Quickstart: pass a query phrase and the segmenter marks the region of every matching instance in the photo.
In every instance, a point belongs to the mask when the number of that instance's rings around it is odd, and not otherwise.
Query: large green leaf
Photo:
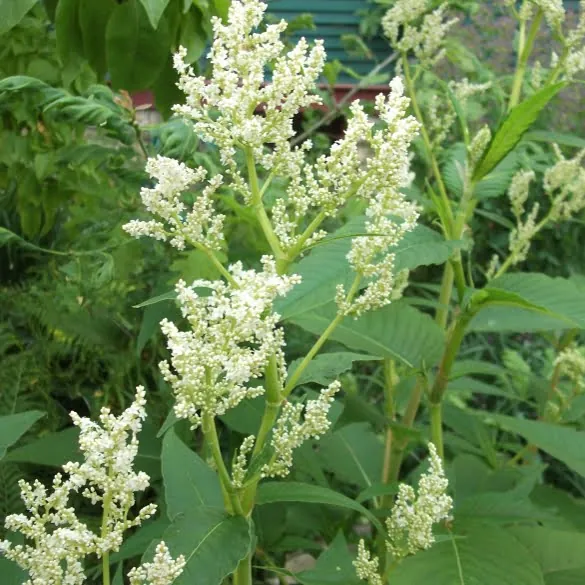
[[[38,420],[46,414],[40,411],[33,410],[15,414],[0,417],[0,460],[4,457],[8,448],[12,445]]]
[[[489,295],[485,306],[471,322],[470,328],[476,330],[496,330],[501,327],[501,330],[539,330],[561,328],[585,328],[585,294],[572,281],[561,278],[554,278],[538,273],[511,273],[491,281],[484,290]]]
[[[542,110],[555,95],[564,87],[566,83],[558,83],[544,88],[512,109],[502,123],[493,137],[485,153],[474,170],[473,179],[476,183],[490,172],[518,143],[524,134],[535,121]]]
[[[334,300],[337,285],[342,284],[348,288],[355,276],[348,263],[346,256],[350,249],[352,236],[364,234],[364,218],[358,216],[338,230],[327,240],[321,243],[306,257],[293,267],[291,271],[302,276],[302,282],[291,291],[286,297],[275,304],[276,311],[286,320],[311,312]],[[419,266],[444,263],[461,243],[447,241],[438,233],[420,224],[413,231],[409,232],[393,250],[395,254],[395,271],[406,269],[411,270]]]
[[[0,35],[3,35],[20,22],[31,8],[37,3],[37,0],[0,0]]]
[[[325,487],[296,482],[286,482],[268,481],[260,484],[257,494],[257,505],[269,504],[279,502],[298,502],[320,504],[344,508],[361,514],[367,517],[380,529],[382,529],[379,521],[371,512],[355,501],[340,493]]]
[[[545,585],[540,567],[527,549],[513,536],[502,528],[484,524],[471,525],[457,534],[462,537],[437,543],[430,549],[405,559],[391,575],[391,585]]]
[[[142,5],[136,0],[128,0],[115,8],[108,22],[106,30],[106,53],[108,70],[110,74],[113,88],[131,91],[142,90],[149,87],[155,82],[166,62],[171,43],[168,27],[163,19],[158,27],[154,32]]]
[[[104,76],[107,70],[105,48],[105,39],[106,27],[109,19],[117,4],[115,0],[100,0],[99,2],[85,1],[81,2],[79,8],[79,22],[81,29],[84,55],[101,80]]]
[[[386,358],[398,359],[408,366],[417,368],[425,364],[430,366],[437,362],[442,353],[444,342],[444,331],[427,315],[422,313],[403,301],[397,301],[377,311],[371,311],[356,319],[348,317],[334,330],[330,338],[342,343],[351,349]],[[291,319],[293,323],[319,336],[335,317],[337,309],[335,305],[330,304],[310,313],[299,315]]]
[[[510,528],[509,532],[522,543],[532,554],[537,560],[545,576],[550,573],[575,569],[585,569],[585,534],[578,532],[561,531],[539,526],[516,526]]]
[[[28,575],[15,563],[1,556],[0,557],[0,574],[2,577],[2,585],[21,585],[26,582]]]
[[[157,29],[161,18],[170,0],[140,0],[140,2],[144,8],[153,29]]]
[[[185,445],[177,436],[172,428],[166,434],[163,441],[162,456],[162,469],[165,491],[165,499],[167,506],[167,516],[172,520],[180,514],[186,514],[195,507],[203,507],[224,509],[220,483],[214,471],[194,452]]]
[[[82,33],[79,18],[81,0],[59,0],[56,10],[55,19],[55,28],[58,53],[64,63],[70,63],[75,56],[81,57],[84,53]]]
[[[381,357],[364,354],[360,354],[349,352],[333,352],[318,355],[311,361],[301,375],[297,383],[299,385],[310,383],[315,383],[326,386],[338,378],[339,374],[350,370],[356,361],[376,361],[382,359]],[[299,358],[290,364],[289,369],[289,377],[293,374],[303,358]]]
[[[186,565],[181,575],[174,581],[172,585],[220,585],[229,574],[233,573],[239,563],[250,551],[253,541],[252,524],[241,516],[230,516],[219,510],[198,507],[191,510],[188,514],[179,516],[164,533],[163,538],[173,557],[183,554],[186,560]],[[154,543],[143,557],[147,559],[152,558]]]
[[[506,430],[520,435],[530,443],[535,445],[550,455],[557,458],[585,478],[585,433],[574,429],[540,421],[523,419],[502,415],[490,415],[490,420],[494,420],[497,424]]]
[[[357,576],[352,561],[352,557],[349,551],[347,542],[342,532],[339,532],[326,550],[318,558],[314,568],[295,575],[296,580],[303,585],[359,585],[361,581]]]
[[[332,433],[326,435],[320,440],[318,454],[324,468],[329,471],[334,473],[337,479],[356,485],[363,489],[367,488],[379,481],[381,477],[384,446],[377,435],[372,431],[368,423],[355,423],[346,426]]]

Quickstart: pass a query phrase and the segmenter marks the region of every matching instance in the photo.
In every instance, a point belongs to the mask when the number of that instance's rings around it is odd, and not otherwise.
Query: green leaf
[[[343,344],[353,350],[362,351],[370,355],[399,360],[410,367],[419,368],[424,364],[431,366],[439,360],[444,346],[444,332],[428,315],[424,314],[402,301],[397,301],[381,309],[369,312],[356,319],[349,317],[344,319],[333,332],[330,338]],[[337,310],[336,305],[330,304],[310,313],[299,315],[291,319],[291,322],[316,335],[320,335],[335,317]]]
[[[306,314],[322,307],[334,299],[337,285],[342,283],[347,289],[351,284],[355,276],[347,260],[346,256],[350,249],[352,238],[364,234],[364,218],[358,217],[353,219],[327,239],[319,243],[310,254],[293,267],[292,271],[302,277],[302,282],[291,291],[286,297],[275,304],[276,311],[286,320]],[[412,270],[418,266],[444,263],[451,255],[455,249],[461,246],[461,242],[447,241],[437,232],[420,224],[412,231],[407,233],[398,245],[394,247],[396,272],[405,269]]]
[[[202,24],[202,13],[194,7],[182,18],[180,29],[179,44],[187,49],[186,62],[193,63],[199,60],[206,48],[208,39]]]
[[[501,528],[484,524],[475,524],[457,534],[466,538],[456,538],[451,541],[444,541],[434,544],[432,548],[405,559],[392,573],[391,585],[469,585],[545,585],[539,565],[526,548],[510,533]]]
[[[141,3],[147,15],[151,25],[153,29],[157,29],[161,18],[164,12],[170,1],[171,0],[140,0],[140,4]]]
[[[378,520],[371,512],[355,501],[339,493],[324,487],[297,482],[284,482],[269,481],[260,484],[257,494],[257,505],[269,504],[279,502],[298,502],[320,504],[334,506],[343,508],[357,512],[368,518],[378,529],[383,530]]]
[[[19,23],[33,6],[37,3],[37,0],[0,0],[0,35],[4,34]]]
[[[0,460],[4,457],[8,448],[12,445],[37,421],[46,414],[40,411],[33,410],[29,411],[0,417]]]
[[[544,142],[551,143],[556,143],[562,146],[566,146],[580,148],[585,148],[585,139],[576,135],[557,132],[545,131],[531,131],[524,134],[524,139],[528,141]]]
[[[0,575],[2,575],[2,585],[21,585],[26,582],[28,575],[15,563],[1,556],[0,557]]]
[[[173,301],[177,299],[177,294],[175,290],[171,290],[173,291],[166,292],[151,298],[138,304],[133,306],[133,308],[140,308],[145,307],[164,301],[169,300],[173,300]]]
[[[342,532],[339,532],[329,546],[319,557],[313,569],[301,572],[295,575],[295,579],[300,583],[304,585],[359,585],[361,582],[357,576],[355,570],[346,540]]]
[[[487,317],[483,313],[487,310],[483,308],[471,322],[470,328],[474,330],[496,330],[501,326],[503,330],[518,330],[519,325],[529,330],[561,328],[585,328],[585,296],[572,281],[561,278],[553,278],[539,273],[511,273],[491,281],[484,290],[489,294],[486,303],[489,313]],[[527,311],[535,313],[535,317],[531,328]],[[517,319],[507,307],[514,307],[514,311],[519,311]],[[503,313],[498,305],[506,307]]]
[[[227,576],[235,571],[238,564],[250,551],[253,541],[252,524],[241,516],[230,516],[216,509],[194,508],[188,514],[179,516],[164,533],[163,538],[174,558],[182,554],[186,560],[186,565],[181,575],[174,581],[172,585],[220,585]],[[154,546],[153,545],[143,558],[151,560]]]
[[[143,523],[138,529],[125,539],[120,549],[116,552],[110,555],[110,560],[111,564],[128,559],[142,556],[152,543],[156,543],[160,542],[166,529],[170,526],[168,519],[163,517]]]
[[[485,153],[475,168],[472,180],[477,182],[490,172],[518,143],[524,134],[535,121],[542,110],[548,103],[566,84],[562,82],[544,88],[512,109],[503,121],[491,141]]]
[[[170,520],[174,519],[180,514],[188,514],[190,510],[196,507],[218,508],[223,511],[223,501],[220,483],[215,472],[193,451],[186,446],[177,436],[172,428],[166,434],[163,441],[162,456],[162,471],[165,490],[165,499],[167,506],[167,515]]]
[[[102,0],[95,2],[86,0],[81,2],[79,6],[79,22],[81,30],[84,54],[90,65],[97,73],[98,79],[103,80],[107,70],[105,48],[105,36],[107,24],[112,13],[117,5],[116,0]]]
[[[326,435],[320,439],[318,454],[324,468],[333,473],[338,479],[358,486],[362,489],[369,488],[381,478],[384,447],[378,436],[372,431],[367,423],[353,423]]]
[[[377,361],[383,358],[375,356],[346,352],[335,352],[317,355],[308,365],[301,375],[297,383],[299,385],[310,383],[316,383],[322,386],[327,386],[332,382],[338,378],[339,374],[343,373],[351,369],[355,361]],[[299,358],[290,364],[288,377],[292,376],[303,358]]]
[[[530,443],[566,464],[570,468],[585,477],[585,432],[579,431],[569,427],[560,426],[545,422],[523,419],[502,415],[490,415],[488,420],[493,420],[499,426],[508,431],[519,434]]]
[[[561,531],[539,526],[524,527],[520,526],[514,526],[509,529],[510,533],[524,545],[537,560],[545,576],[550,573],[575,569],[585,569],[585,534],[578,532]]]
[[[59,0],[56,10],[55,19],[55,26],[58,54],[64,63],[68,63],[72,61],[75,56],[79,57],[84,55],[84,50],[82,32],[80,24],[80,12],[81,0]]]
[[[142,5],[136,0],[129,0],[115,7],[106,27],[106,53],[108,70],[110,74],[113,88],[131,91],[143,90],[149,87],[156,81],[166,62],[171,43],[167,26],[165,21],[161,20],[159,27],[154,32]]]

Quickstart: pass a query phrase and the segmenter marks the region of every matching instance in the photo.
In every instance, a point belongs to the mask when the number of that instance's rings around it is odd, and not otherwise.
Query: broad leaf
[[[356,319],[348,317],[334,330],[330,338],[343,344],[351,349],[386,358],[398,359],[409,367],[419,368],[424,364],[430,366],[436,363],[441,356],[444,343],[444,332],[428,315],[424,314],[402,301],[397,301],[377,311],[371,311]],[[312,313],[299,315],[290,320],[295,324],[319,336],[335,317],[337,309],[335,305],[330,304]]]
[[[167,507],[167,516],[172,520],[180,514],[186,514],[195,507],[203,507],[224,509],[220,483],[215,472],[193,451],[186,446],[177,436],[172,428],[166,434],[163,441],[162,456],[162,471],[165,490],[165,499]]]
[[[0,574],[2,577],[2,585],[21,585],[26,582],[29,573],[25,573],[16,563],[0,556]]]
[[[303,585],[359,585],[361,582],[356,574],[346,540],[342,532],[339,532],[329,546],[319,557],[313,569],[301,572],[295,575],[296,580]]]
[[[324,487],[296,482],[284,482],[269,481],[260,484],[257,494],[257,505],[269,504],[279,502],[298,502],[320,504],[334,506],[343,508],[357,512],[367,517],[377,528],[382,529],[379,521],[371,512],[355,501],[340,493]]]
[[[129,0],[115,7],[106,27],[106,53],[108,70],[110,74],[113,88],[131,91],[143,90],[151,86],[157,79],[167,59],[171,43],[168,28],[164,20],[161,21],[159,27],[154,31],[141,4],[136,0]]]
[[[565,328],[585,328],[585,294],[572,281],[561,278],[554,278],[538,273],[511,273],[491,281],[484,290],[489,295],[486,305],[471,322],[470,328],[474,330],[496,330],[501,326],[503,330],[531,330]],[[516,319],[509,307],[514,307],[513,312],[518,311]],[[532,311],[535,315],[530,328]]]
[[[0,0],[0,35],[4,34],[19,23],[33,6],[37,3],[37,0]]]
[[[286,320],[314,311],[334,300],[337,284],[349,287],[355,276],[348,263],[346,256],[350,249],[352,237],[364,234],[364,218],[359,217],[353,219],[316,247],[291,270],[302,277],[302,282],[291,291],[285,298],[275,303],[276,311]],[[393,250],[395,254],[395,272],[405,269],[412,270],[420,265],[442,264],[450,257],[455,249],[461,246],[461,242],[447,241],[438,233],[420,224],[413,231],[408,233]]]
[[[320,440],[318,454],[324,468],[329,471],[334,473],[337,479],[356,485],[363,489],[368,488],[380,480],[382,472],[383,451],[384,447],[378,436],[372,431],[367,423],[353,423],[326,435]]]
[[[170,0],[140,0],[140,4],[141,3],[146,13],[151,24],[153,29],[157,29],[161,18]]]
[[[339,374],[343,373],[351,369],[355,361],[376,361],[381,359],[380,357],[362,354],[347,352],[334,352],[317,355],[308,365],[301,375],[297,383],[299,385],[310,383],[316,383],[322,386],[326,386],[338,378]],[[292,376],[303,358],[299,358],[290,364],[288,377]]]
[[[490,415],[489,419],[494,421],[500,426],[506,430],[520,435],[530,443],[566,464],[570,468],[585,477],[585,432],[579,431],[569,427],[565,427],[544,422],[510,417],[503,415]]]
[[[524,527],[516,526],[509,529],[510,533],[529,550],[537,560],[545,576],[549,573],[574,569],[585,569],[585,534],[577,532],[562,531],[539,526]]]
[[[40,411],[33,410],[15,414],[0,417],[0,460],[4,457],[8,448],[12,445],[37,421],[46,414]]]
[[[462,537],[435,543],[432,548],[405,559],[392,574],[391,581],[392,585],[467,585],[545,585],[539,565],[527,549],[511,534],[501,528],[484,524],[478,524],[456,533]]]
[[[223,512],[215,509],[194,508],[188,514],[179,516],[164,533],[163,538],[174,558],[182,554],[186,560],[186,565],[181,575],[174,581],[172,585],[220,585],[227,576],[234,572],[239,562],[249,553],[253,542],[252,525],[241,516],[229,516]],[[151,560],[154,544],[143,558]]]
[[[506,155],[512,151],[525,133],[535,121],[542,110],[555,95],[564,87],[566,83],[559,83],[544,88],[512,109],[502,123],[493,137],[485,153],[475,169],[472,181],[477,182],[490,172]]]
[[[81,0],[59,0],[56,10],[55,17],[55,26],[57,47],[59,55],[65,64],[73,61],[74,57],[80,58],[84,53],[82,33],[79,19]]]
[[[102,80],[107,70],[105,48],[105,36],[107,23],[117,4],[115,0],[100,0],[99,2],[81,1],[79,8],[79,22],[81,30],[84,55],[92,67],[96,71],[99,80]]]

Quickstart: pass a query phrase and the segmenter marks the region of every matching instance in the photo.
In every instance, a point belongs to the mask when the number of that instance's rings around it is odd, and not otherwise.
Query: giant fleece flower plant
[[[176,286],[177,300],[186,326],[164,320],[161,324],[170,356],[159,367],[175,396],[175,417],[189,421],[192,430],[200,428],[219,480],[226,512],[249,523],[261,479],[289,475],[295,450],[309,439],[320,439],[331,427],[330,408],[341,385],[334,380],[314,398],[303,402],[291,394],[303,373],[340,322],[383,307],[401,295],[408,273],[395,271],[394,247],[416,226],[418,208],[407,200],[401,189],[410,183],[409,148],[420,124],[406,113],[409,104],[400,77],[391,80],[389,96],[378,95],[374,106],[381,125],[375,126],[358,101],[353,103],[345,136],[312,163],[310,159],[311,142],[292,147],[293,117],[302,109],[321,100],[314,90],[326,58],[321,41],[310,48],[304,38],[289,51],[279,37],[287,25],[285,21],[260,28],[267,5],[257,0],[232,1],[226,24],[217,18],[213,20],[214,40],[209,54],[212,70],[209,80],[196,74],[185,61],[186,51],[180,48],[174,61],[187,102],[174,108],[203,140],[217,145],[225,172],[211,176],[204,168],[192,169],[176,160],[158,156],[149,160],[146,167],[154,183],[142,190],[140,197],[151,218],[129,222],[124,229],[134,237],[149,236],[183,251],[188,245],[206,254],[222,277],[216,280],[179,281]],[[55,480],[53,497],[40,486],[22,488],[32,519],[14,518],[8,524],[36,542],[27,547],[5,545],[6,554],[31,572],[32,585],[48,582],[77,585],[84,582],[81,559],[92,552],[104,558],[104,585],[109,585],[108,552],[120,550],[123,532],[155,512],[149,505],[132,520],[127,516],[137,490],[145,490],[147,477],[130,472],[140,420],[144,417],[144,391],[139,389],[136,403],[117,421],[106,411],[102,412],[103,433],[92,422],[73,416],[82,431],[81,445],[86,463],[66,465],[69,481]],[[338,285],[333,298],[338,310],[328,327],[291,374],[284,360],[285,334],[273,305],[302,281],[290,268],[307,250],[326,240],[325,219],[336,218],[349,200],[357,200],[366,213],[363,230],[353,236],[346,260],[354,276],[350,286]],[[253,211],[271,252],[259,258],[259,267],[245,267],[240,261],[224,267],[218,253],[225,248],[224,217],[215,210],[219,191],[226,186]],[[242,441],[231,466],[225,462],[217,431],[217,419],[244,401],[264,395],[265,405],[259,430]],[[153,561],[131,571],[131,584],[166,585],[179,575],[186,561],[181,555],[174,561],[164,544],[159,544]],[[88,484],[82,494],[105,509],[102,534],[96,537],[78,523],[66,495]],[[251,551],[234,568],[234,585],[252,584]],[[265,193],[276,177],[285,184],[272,206],[265,204]],[[416,521],[406,520],[388,524],[415,541]],[[431,544],[430,524],[445,517],[443,511],[423,521],[427,546]],[[358,148],[366,141],[372,154],[364,163]],[[118,444],[125,432],[132,432],[129,448]],[[433,450],[434,472],[442,474],[440,461]],[[58,527],[48,534],[43,527],[50,520]],[[189,190],[195,201],[187,207],[184,196]],[[411,493],[404,492],[402,506],[406,510]],[[451,501],[444,495],[442,511]]]

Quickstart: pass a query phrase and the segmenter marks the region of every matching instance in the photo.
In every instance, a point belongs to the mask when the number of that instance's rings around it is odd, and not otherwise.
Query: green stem
[[[412,77],[410,71],[410,67],[406,53],[402,53],[402,62],[406,86],[414,113],[420,125],[420,131],[431,166],[432,171],[438,186],[440,195],[448,215],[447,219],[450,225],[444,226],[446,233],[452,236],[453,222],[453,214],[451,204],[447,192],[432,145],[429,135],[424,124],[424,119],[416,97],[416,93]]]
[[[217,469],[220,482],[224,491],[224,495],[227,499],[226,504],[226,508],[231,509],[232,513],[245,516],[239,499],[235,491],[228,471],[225,465],[221,451],[214,418],[211,414],[206,413],[203,419],[203,423],[202,427],[214,461]]]
[[[454,279],[454,271],[451,263],[447,262],[444,267],[438,304],[435,315],[435,320],[439,326],[440,326],[444,329],[446,328],[450,305],[450,302],[452,294]]]
[[[246,147],[246,160],[248,175],[252,198],[252,205],[259,223],[271,249],[273,254],[278,262],[283,260],[284,255],[277,237],[273,230],[272,225],[264,207],[262,197],[262,191],[260,190],[254,157],[251,149]]]
[[[473,315],[470,313],[463,313],[453,322],[448,335],[447,344],[440,364],[439,369],[430,392],[430,400],[431,404],[439,404],[442,400],[449,381],[450,373],[465,334],[467,326]]]
[[[252,552],[239,562],[236,570],[233,575],[233,585],[253,585],[252,576]]]
[[[435,445],[438,455],[444,461],[443,435],[442,420],[442,402],[437,403],[431,403],[430,406],[431,432],[431,442]]]
[[[321,335],[303,359],[290,378],[288,379],[283,391],[283,397],[287,398],[296,385],[303,372],[336,328],[343,320],[346,316],[339,311],[333,320]],[[346,299],[350,303],[357,292],[362,278],[359,274],[354,280]]]
[[[519,50],[516,69],[513,82],[512,89],[508,106],[508,112],[514,108],[519,103],[528,61],[533,48],[534,42],[538,33],[543,15],[542,9],[538,8],[530,27],[527,38],[524,41],[526,22],[521,20],[520,31],[520,37]]]
[[[112,496],[110,492],[109,492],[104,495],[103,504],[103,510],[101,530],[101,537],[105,538],[108,531],[108,524],[110,508],[111,506]],[[110,569],[109,552],[107,551],[102,554],[102,585],[110,585]]]
[[[394,392],[396,381],[396,373],[394,360],[388,358],[384,360],[384,400],[385,414],[388,421],[393,421],[395,417]],[[389,483],[392,452],[393,434],[393,429],[389,424],[386,430],[384,457],[382,475],[382,481],[385,485]]]
[[[400,422],[404,426],[409,428],[413,426],[422,398],[424,386],[422,378],[419,378],[414,387],[404,414]],[[388,478],[388,482],[395,482],[398,480],[405,450],[409,442],[408,438],[393,441]],[[381,505],[382,508],[390,508],[392,501],[392,496],[385,495]]]

